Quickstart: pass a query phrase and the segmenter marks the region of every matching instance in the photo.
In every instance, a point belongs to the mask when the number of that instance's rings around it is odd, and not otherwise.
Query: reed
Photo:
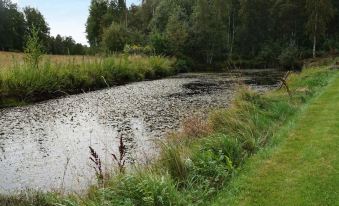
[[[175,73],[175,60],[159,56],[153,56],[149,57],[141,56],[134,56],[118,55],[113,57],[98,58],[93,61],[70,61],[66,63],[54,63],[50,61],[45,61],[37,68],[25,63],[21,64],[17,64],[5,70],[0,70],[0,107],[13,106],[20,104],[35,102],[69,94],[73,94],[96,90],[110,86],[125,84],[130,82],[156,79],[171,75]]]

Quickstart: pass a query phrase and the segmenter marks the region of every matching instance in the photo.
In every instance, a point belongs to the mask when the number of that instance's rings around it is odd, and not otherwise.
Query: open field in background
[[[70,55],[44,55],[42,61],[43,62],[47,61],[51,61],[51,63],[67,63],[72,62],[79,63],[88,62],[86,63],[92,62],[101,58],[101,57],[94,56],[90,56]],[[24,53],[8,52],[0,51],[0,69],[7,69],[12,67],[16,65],[17,64],[24,64]]]
[[[318,97],[323,90],[333,94],[337,87],[333,78],[339,73],[326,67],[306,68],[301,74],[292,74],[287,81],[291,91],[290,97],[284,88],[264,94],[258,94],[243,86],[228,109],[217,110],[211,114],[208,121],[202,121],[193,119],[184,123],[182,132],[171,134],[167,142],[162,144],[162,150],[158,161],[146,167],[138,168],[135,172],[123,173],[117,173],[103,180],[103,184],[91,188],[86,196],[73,195],[64,197],[57,194],[43,194],[28,196],[0,197],[0,203],[11,205],[56,205],[90,205],[94,206],[105,205],[210,205],[218,194],[222,195],[221,191],[227,190],[229,183],[242,172],[242,167],[252,160],[252,156],[275,143],[277,152],[280,146],[273,137],[294,119],[305,118],[300,112],[306,104],[313,104],[319,102]],[[315,188],[317,178],[313,179],[305,172],[300,172],[306,188]],[[322,155],[329,154],[334,155],[333,151],[321,146],[311,151],[319,158],[327,158]],[[323,194],[331,194],[333,184],[323,184],[321,189]],[[319,132],[330,132],[326,125],[333,125],[337,123],[324,121]],[[314,128],[317,119],[304,121],[308,128]],[[328,99],[329,108],[334,108],[336,97]],[[314,164],[313,170],[322,170],[322,161]],[[330,199],[324,203],[330,203],[334,200]],[[334,117],[327,121],[336,121]],[[320,112],[319,116],[328,114]],[[316,117],[322,120],[327,117]],[[298,163],[291,161],[291,165]],[[310,157],[306,156],[305,162]],[[302,168],[302,163],[297,165]],[[284,164],[289,165],[288,160]],[[321,177],[329,181],[327,177]],[[219,205],[223,205],[222,199]],[[330,86],[326,87],[330,81]]]

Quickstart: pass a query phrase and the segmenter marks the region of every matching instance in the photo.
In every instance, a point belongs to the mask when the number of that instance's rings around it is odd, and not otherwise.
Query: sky
[[[90,0],[12,0],[12,2],[17,3],[20,8],[24,7],[29,6],[36,8],[42,13],[50,27],[50,32],[52,36],[56,36],[58,33],[62,36],[72,36],[76,42],[88,45],[86,37],[85,28],[86,21],[89,14],[89,10]],[[127,4],[130,5],[133,3],[138,5],[141,0],[127,0]]]

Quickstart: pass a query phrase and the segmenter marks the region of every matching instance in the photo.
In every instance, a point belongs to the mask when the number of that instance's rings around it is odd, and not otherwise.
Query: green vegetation
[[[32,64],[31,60],[35,61],[35,55],[33,58],[29,54],[30,61],[25,64],[17,64],[8,69],[0,70],[0,107],[16,105],[26,103],[43,100],[54,97],[69,94],[79,93],[135,81],[139,81],[147,79],[155,79],[171,75],[175,73],[175,60],[158,56],[142,57],[144,56],[130,56],[120,55],[104,58],[98,58],[89,62],[84,60],[79,62],[71,61],[67,63],[52,63],[48,60],[40,63],[38,68],[36,64]]]
[[[279,144],[266,150],[260,152],[260,154],[251,159],[237,178],[231,183],[229,188],[220,194],[218,199],[215,205],[258,205],[262,206],[267,205],[339,205],[339,190],[338,186],[339,182],[339,159],[338,155],[339,139],[339,96],[338,92],[339,84],[339,77],[337,76],[321,95],[304,108],[303,110],[294,121],[284,127],[274,138]]]
[[[142,1],[141,5],[133,5],[129,8],[126,7],[124,0],[92,0],[86,30],[91,49],[98,52],[103,50],[113,52],[121,52],[126,44],[144,47],[151,46],[157,54],[175,56],[180,59],[193,69],[206,69],[206,66],[210,66],[214,69],[232,65],[248,68],[259,67],[272,67],[301,68],[300,60],[328,53],[336,54],[339,47],[338,42],[339,2],[334,0],[234,0],[152,0]],[[118,42],[113,43],[108,39],[113,39]]]
[[[27,41],[26,37],[32,34],[32,32],[34,29],[38,31],[38,37],[42,43],[42,47],[45,52],[51,54],[83,55],[88,53],[88,47],[81,44],[75,42],[72,37],[62,37],[58,35],[54,37],[50,35],[50,29],[43,15],[36,8],[26,7],[21,10],[13,1],[9,0],[0,0],[0,51],[12,51],[23,52]]]
[[[31,33],[34,27],[39,30],[39,37],[43,44],[44,51],[49,54],[94,54],[118,52],[123,52],[125,45],[142,48],[148,47],[153,48],[157,55],[174,56],[191,69],[199,69],[204,70],[208,66],[214,69],[227,66],[248,67],[272,67],[301,68],[301,59],[329,54],[337,54],[339,47],[338,25],[339,19],[339,3],[335,0],[239,0],[155,0],[141,1],[141,5],[132,5],[127,8],[125,0],[91,0],[86,27],[87,38],[91,48],[76,43],[71,37],[51,36],[48,24],[41,13],[35,8],[25,7],[21,13],[17,5],[9,0],[0,0],[0,34],[0,50],[9,51],[23,51],[27,35]]]
[[[253,155],[276,142],[275,134],[289,122],[293,116],[298,119],[298,111],[324,88],[336,73],[326,68],[307,68],[300,74],[292,74],[287,81],[292,93],[291,97],[282,89],[264,94],[258,94],[245,87],[241,88],[237,96],[230,107],[225,110],[218,110],[212,113],[207,122],[194,118],[183,123],[183,131],[170,135],[167,142],[163,144],[161,155],[156,163],[129,173],[118,173],[105,180],[103,185],[99,187],[92,187],[86,196],[75,196],[65,197],[54,195],[42,195],[43,199],[39,202],[58,203],[60,205],[203,205],[210,204],[219,192],[224,190],[250,161]],[[304,156],[305,160],[312,160],[308,166],[319,165],[320,168],[313,168],[312,171],[321,170],[321,166],[326,162],[317,162],[318,157],[324,157],[322,154],[314,151],[314,155]],[[11,206],[20,202],[28,204],[23,197],[4,197],[0,200]],[[306,183],[300,194],[307,188],[317,183],[319,179],[307,175],[309,182],[305,180]],[[331,85],[326,93],[330,101],[338,97],[331,97],[337,84]],[[322,131],[333,133],[328,129],[336,122],[328,124],[324,121],[321,126],[325,124],[322,130],[313,130],[317,133]],[[328,194],[326,185],[331,179],[324,175],[323,194]],[[299,144],[291,142],[289,150],[297,149]],[[315,109],[321,106],[316,103],[327,100],[322,98],[314,102]],[[302,167],[300,163],[292,161],[284,163]],[[318,145],[323,152],[330,142],[326,142],[325,145]],[[307,120],[307,116],[301,116],[303,122],[306,117],[306,122],[315,123],[315,120]],[[288,172],[282,174],[292,175],[293,168]],[[326,114],[330,111],[328,107],[322,114]],[[313,143],[303,142],[308,145],[312,145],[316,148]],[[313,127],[311,123],[305,129]],[[323,174],[330,174],[333,169]],[[296,141],[303,140],[300,136]],[[40,205],[48,205],[47,203],[40,203]],[[299,135],[297,132],[290,135]],[[310,151],[310,146],[305,152]],[[331,153],[332,158],[336,153]],[[280,168],[275,172],[281,172]],[[39,205],[36,201],[33,205]],[[248,189],[256,187],[253,185]]]
[[[145,79],[155,79],[191,69],[237,67],[280,67],[301,69],[301,59],[328,53],[335,55],[339,47],[339,1],[328,0],[146,0],[140,5],[127,8],[125,0],[91,0],[86,28],[90,49],[74,41],[71,37],[50,37],[48,25],[43,16],[37,9],[27,7],[21,12],[16,5],[9,0],[0,0],[0,51],[25,51],[25,63],[17,63],[0,70],[0,107],[18,105],[68,94],[79,93]],[[329,87],[319,96],[320,91],[334,78],[338,79],[337,72],[324,67],[307,68],[300,74],[290,74],[285,86],[275,91],[264,94],[257,93],[244,86],[240,87],[237,95],[229,108],[213,111],[206,121],[194,117],[184,122],[182,131],[170,135],[163,145],[157,162],[128,173],[123,169],[110,177],[100,179],[100,185],[90,188],[87,195],[32,194],[9,197],[0,195],[0,205],[68,205],[208,205],[216,201],[215,205],[233,204],[250,205],[295,204],[306,205],[310,204],[329,205],[337,204],[338,162],[336,155],[338,124],[336,113],[338,109],[338,81],[332,81]],[[110,56],[96,58],[92,60],[72,61],[58,63],[42,59],[42,53],[61,54],[105,54]]]

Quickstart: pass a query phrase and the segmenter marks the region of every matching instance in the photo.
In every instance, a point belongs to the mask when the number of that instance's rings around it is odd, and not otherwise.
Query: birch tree
[[[313,58],[317,57],[316,56],[316,51],[317,43],[319,38],[324,35],[327,29],[327,26],[330,21],[334,16],[334,11],[333,6],[331,0],[306,0],[306,11],[308,18],[306,25],[306,29],[309,36],[312,39],[313,43]]]

